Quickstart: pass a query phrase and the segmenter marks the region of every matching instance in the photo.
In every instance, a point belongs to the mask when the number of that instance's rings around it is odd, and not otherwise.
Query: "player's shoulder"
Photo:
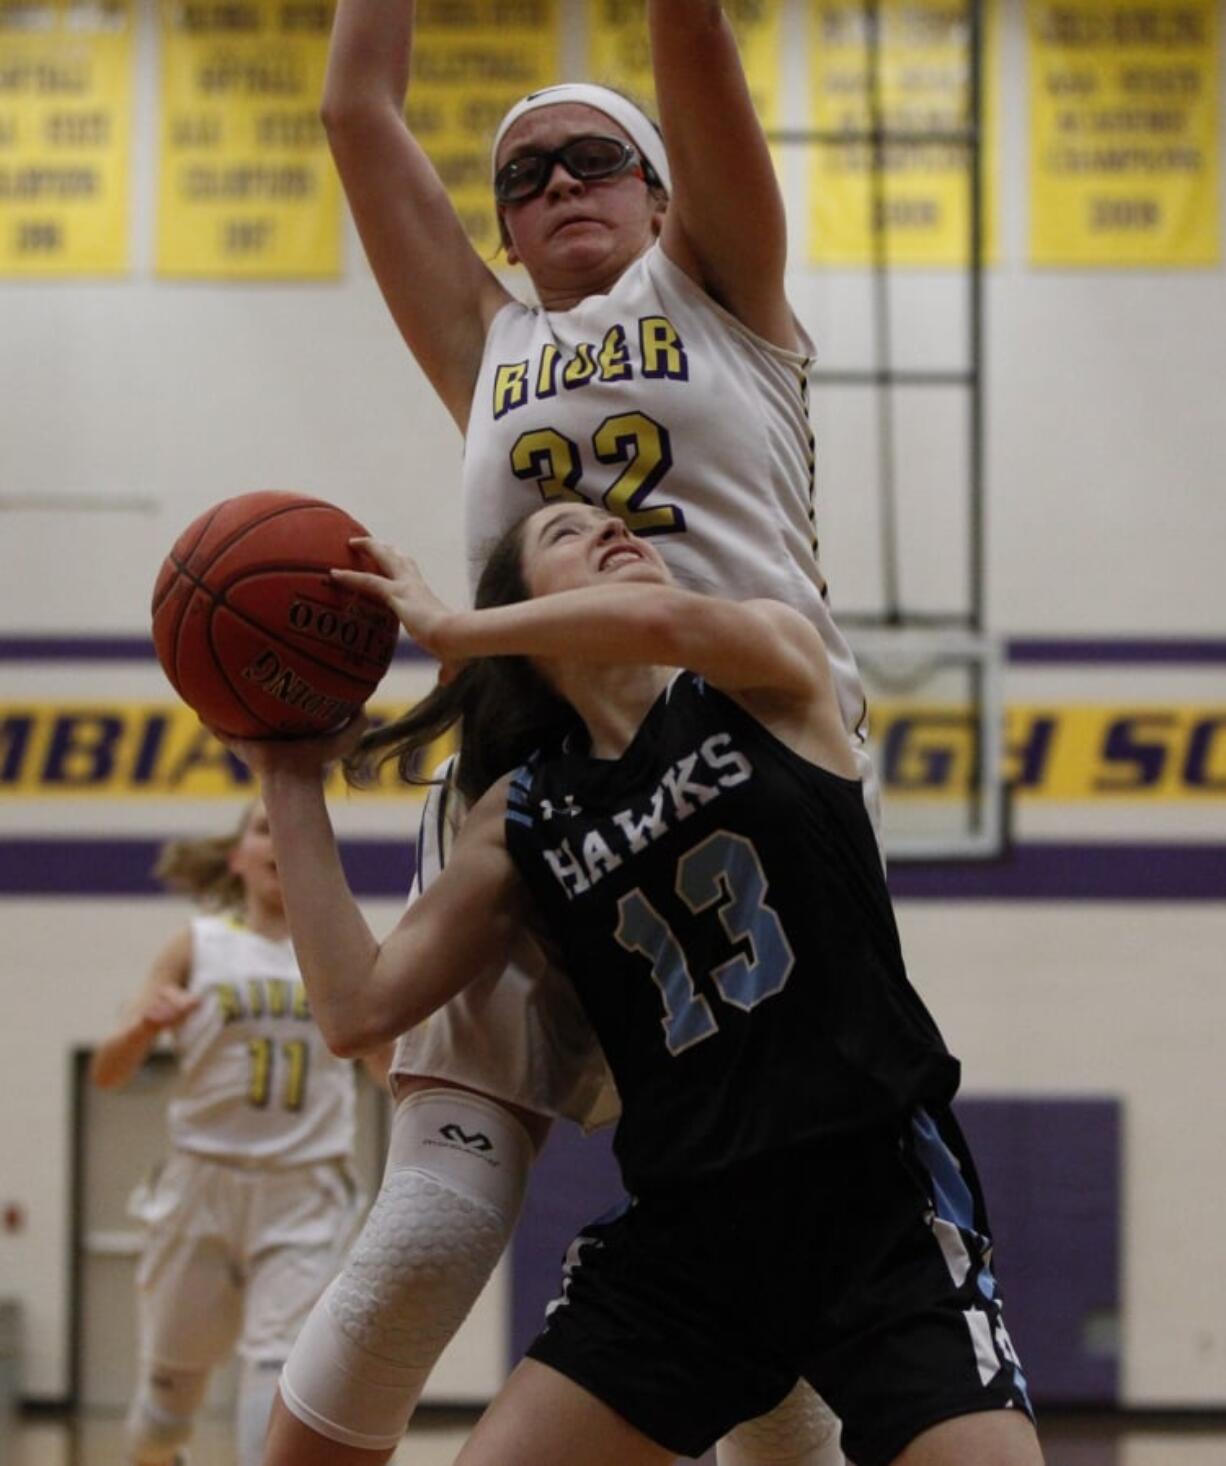
[[[236,944],[250,938],[252,934],[239,913],[231,910],[201,911],[192,917],[188,927],[194,946],[198,947]]]
[[[186,986],[191,975],[196,947],[196,917],[178,929],[162,944],[155,960],[154,969],[157,981]]]

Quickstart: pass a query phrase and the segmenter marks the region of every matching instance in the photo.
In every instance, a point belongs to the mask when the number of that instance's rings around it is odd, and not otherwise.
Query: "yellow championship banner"
[[[232,797],[251,785],[245,767],[201,726],[192,711],[178,702],[72,703],[12,702],[0,704],[0,798]],[[1188,803],[1226,802],[1226,706],[1077,705],[1008,708],[1005,726],[1005,780],[1020,801]],[[907,702],[875,704],[870,714],[874,756],[889,800],[965,798],[975,767],[976,716],[966,707]],[[420,797],[421,790],[398,783],[393,769],[387,769],[369,796]],[[429,771],[451,748],[445,740],[424,751],[418,766]],[[368,711],[374,723],[398,710],[374,706]],[[341,789],[340,776],[333,774],[333,790]]]
[[[1030,256],[1037,265],[1148,266],[1205,266],[1220,261],[1220,171],[1218,125],[1221,64],[1219,0],[1027,0],[1030,85]]]
[[[164,276],[231,279],[335,277],[340,272],[341,192],[318,115],[333,11],[333,0],[160,0],[161,108],[155,267]]]
[[[26,277],[114,275],[128,269],[128,211],[134,44],[132,0],[0,0],[0,275]]]
[[[647,29],[645,0],[588,0],[588,72],[591,80],[627,93],[654,113],[654,86]],[[754,105],[761,122],[768,131],[779,126],[782,0],[724,0],[724,9],[735,32]]]
[[[492,261],[500,245],[492,195],[491,144],[499,121],[511,105],[527,93],[559,81],[561,32],[559,0],[419,0],[406,113],[411,129],[437,169],[472,244],[483,257]]]
[[[810,198],[809,259],[824,265],[867,264],[874,259],[874,221],[882,226],[885,258],[895,265],[963,266],[970,256],[970,152],[964,141],[970,127],[972,39],[967,4],[950,5],[936,0],[879,0],[878,81],[873,81],[870,11],[860,0],[809,0],[810,128],[834,140],[813,144],[808,176]],[[999,85],[999,0],[983,0],[982,91],[983,259],[996,258],[995,166]],[[874,147],[866,137],[878,108],[884,132],[916,140],[883,142],[879,196],[874,185]]]

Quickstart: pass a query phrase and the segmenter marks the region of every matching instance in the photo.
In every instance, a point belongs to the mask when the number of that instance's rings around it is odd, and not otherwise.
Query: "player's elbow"
[[[387,93],[373,87],[356,85],[344,78],[330,78],[326,83],[320,106],[319,115],[332,152],[342,158],[347,155],[359,157],[368,149],[377,145],[391,123],[398,127],[404,124],[394,101]]]
[[[325,1027],[321,1023],[321,1030],[330,1051],[334,1056],[344,1059],[358,1060],[374,1044],[365,1044],[360,1030],[349,1026]]]
[[[320,108],[319,116],[330,145],[334,152],[339,148],[343,149],[350,139],[357,139],[368,125],[369,107],[363,104],[361,98],[342,86],[329,86],[325,91]]]
[[[360,1059],[398,1036],[398,1031],[380,1005],[358,999],[349,1000],[325,1007],[315,1013],[316,1022],[329,1049],[337,1057],[355,1060]]]
[[[346,1059],[358,1059],[371,1050],[377,1047],[380,1040],[371,1036],[368,1026],[362,1019],[361,1015],[350,1011],[329,1016],[317,1015],[317,1022],[328,1048],[335,1056]]]

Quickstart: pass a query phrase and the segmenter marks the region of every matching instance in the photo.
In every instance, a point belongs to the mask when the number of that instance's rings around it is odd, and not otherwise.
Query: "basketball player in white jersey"
[[[876,792],[861,746],[864,700],[854,662],[827,609],[814,528],[814,449],[807,408],[810,344],[784,296],[786,229],[783,203],[731,30],[716,0],[647,0],[661,134],[633,103],[603,87],[563,86],[524,97],[501,122],[492,161],[495,202],[508,260],[524,265],[540,304],[522,305],[470,246],[441,182],[404,120],[415,14],[412,0],[340,0],[322,108],[334,156],[370,262],[397,327],[465,438],[464,513],[469,570],[508,523],[544,500],[581,500],[611,509],[652,542],[687,589],[786,599],[818,626],[831,658],[842,713],[874,815]],[[594,1049],[538,955],[523,951],[518,969],[466,994],[400,1042],[392,1069],[398,1107],[383,1190],[349,1261],[308,1322],[284,1370],[264,1466],[376,1466],[391,1456],[431,1367],[498,1258],[521,1204],[528,1161],[556,1114],[591,1121]],[[836,1422],[805,1386],[762,1423],[745,1426],[718,1447],[721,1466],[831,1466],[840,1460]],[[436,869],[450,815],[437,795],[428,804],[419,850],[426,879]],[[496,1168],[437,1140],[450,1126],[491,1141]],[[466,756],[458,783],[475,776]],[[393,1239],[399,1266],[385,1263]]]
[[[213,912],[197,916],[159,954],[128,1018],[95,1051],[90,1076],[100,1088],[120,1087],[132,1077],[163,1032],[171,1035],[181,1071],[167,1112],[171,1156],[134,1195],[133,1212],[145,1225],[146,1239],[137,1275],[140,1346],[139,1380],[126,1425],[132,1466],[167,1466],[188,1461],[185,1448],[211,1372],[237,1346],[242,1364],[236,1423],[239,1466],[258,1466],[278,1372],[307,1313],[336,1270],[354,1230],[361,1202],[349,1165],[354,1139],[354,1065],[331,1054],[312,1018],[291,944],[265,811],[258,802],[245,811],[239,830],[229,838],[174,842],[164,850],[157,872],[166,884],[194,896]],[[367,1061],[374,1078],[383,1083],[387,1054]]]

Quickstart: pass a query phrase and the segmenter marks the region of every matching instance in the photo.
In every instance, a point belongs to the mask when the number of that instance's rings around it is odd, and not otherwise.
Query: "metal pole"
[[[886,191],[886,153],[884,104],[882,94],[882,17],[880,0],[864,0],[867,41],[865,53],[869,132],[871,138],[870,197],[870,229],[873,279],[874,365],[879,377],[877,409],[884,618],[887,624],[900,624],[902,618],[898,531],[896,455],[893,390],[888,375],[892,362],[891,305],[889,287],[889,228]]]
[[[969,507],[969,620],[972,630],[983,631],[985,622],[985,573],[986,531],[984,498],[983,271],[983,188],[982,165],[983,117],[982,52],[982,0],[967,0],[969,65],[968,136],[969,201],[968,322],[969,415],[968,452]]]

